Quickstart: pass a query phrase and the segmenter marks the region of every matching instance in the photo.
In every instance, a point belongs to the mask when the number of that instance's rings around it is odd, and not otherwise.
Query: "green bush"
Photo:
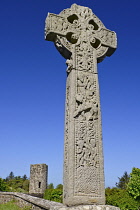
[[[7,191],[8,189],[6,185],[6,184],[2,178],[0,178],[0,191]]]
[[[44,197],[43,198],[47,200],[58,202],[62,203],[62,197],[63,191],[60,189],[46,189],[44,195]]]
[[[63,189],[63,185],[62,184],[58,184],[56,187],[56,189],[64,190]]]
[[[122,210],[138,210],[140,206],[138,201],[137,201],[130,195],[129,194],[126,190],[115,188],[109,189],[111,188],[107,188],[106,191],[106,204],[109,205],[117,206],[118,207]]]

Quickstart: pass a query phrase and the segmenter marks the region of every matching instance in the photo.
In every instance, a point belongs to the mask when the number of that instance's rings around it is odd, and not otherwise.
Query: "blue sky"
[[[62,183],[63,169],[63,150],[64,128],[64,106],[65,102],[66,70],[65,60],[57,51],[52,43],[44,40],[44,23],[48,12],[59,14],[63,9],[68,8],[74,3],[84,6],[90,7],[93,11],[102,21],[107,28],[116,32],[118,37],[118,48],[114,54],[98,65],[101,101],[103,140],[104,151],[105,173],[105,180],[106,186],[114,187],[119,177],[123,175],[124,171],[131,172],[132,167],[140,167],[140,108],[140,62],[139,58],[140,50],[140,0],[105,0],[50,0],[1,0],[0,7],[0,177],[5,178],[12,170],[16,176],[25,174],[29,177],[30,164],[45,163],[49,165],[49,174],[48,183],[52,182],[56,185]]]

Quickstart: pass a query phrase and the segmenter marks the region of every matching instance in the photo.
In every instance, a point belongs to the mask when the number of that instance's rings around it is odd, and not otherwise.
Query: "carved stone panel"
[[[98,101],[96,95],[96,82],[97,84],[96,78],[93,77],[93,74],[86,72],[79,72],[78,70],[77,81],[76,106],[76,110],[74,114],[75,120],[75,195],[85,195],[89,194],[96,197],[100,196],[100,172],[99,155],[98,126],[98,117],[99,113],[98,106]]]

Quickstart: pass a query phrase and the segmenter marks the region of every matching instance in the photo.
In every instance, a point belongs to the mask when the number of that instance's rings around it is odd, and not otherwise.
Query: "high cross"
[[[49,41],[53,41],[56,47],[63,57],[66,58],[67,70],[66,104],[65,123],[65,133],[64,156],[64,196],[63,201],[67,206],[86,204],[105,204],[104,181],[104,169],[103,162],[102,139],[101,123],[100,104],[98,81],[97,63],[101,62],[106,56],[111,56],[115,50],[117,45],[115,32],[108,30],[99,19],[89,8],[73,4],[71,8],[63,10],[59,15],[49,13],[46,19],[45,34],[45,39]]]

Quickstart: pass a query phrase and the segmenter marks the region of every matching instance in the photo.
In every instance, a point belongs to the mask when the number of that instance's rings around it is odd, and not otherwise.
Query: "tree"
[[[10,179],[14,179],[14,173],[11,171],[9,175],[9,179],[12,180]]]
[[[63,185],[62,184],[58,184],[56,187],[56,189],[64,190],[63,189]]]
[[[27,180],[27,177],[25,173],[22,178],[23,180]]]
[[[126,189],[127,187],[127,185],[130,179],[130,175],[125,171],[122,177],[120,179],[118,176],[119,181],[120,182],[116,183],[116,187],[120,189]]]
[[[53,183],[50,183],[47,188],[48,189],[54,189],[54,187]]]
[[[14,173],[11,171],[8,177],[6,177],[6,179],[5,180],[7,181],[15,179],[14,178]]]
[[[140,169],[138,168],[133,168],[131,173],[130,176],[130,181],[129,181],[127,189],[130,194],[135,198],[133,199],[136,199],[140,201]]]

